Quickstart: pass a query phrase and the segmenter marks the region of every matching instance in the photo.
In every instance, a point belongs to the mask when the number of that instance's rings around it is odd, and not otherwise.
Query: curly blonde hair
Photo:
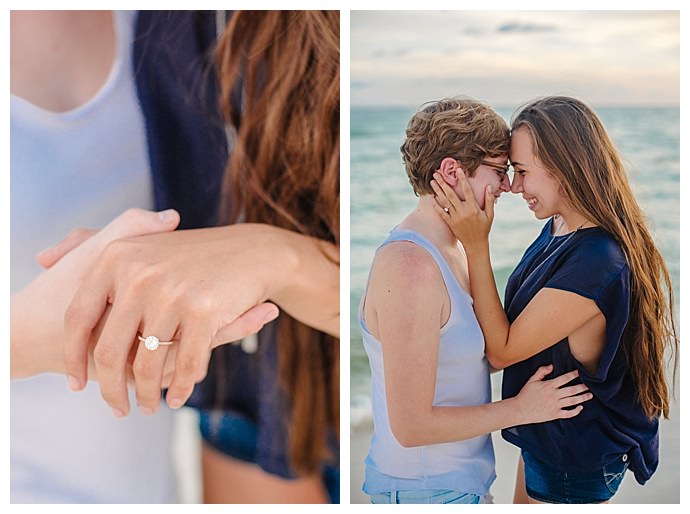
[[[416,195],[434,194],[430,184],[433,174],[439,167],[442,160],[448,156],[459,160],[466,174],[472,177],[483,159],[487,157],[498,157],[508,153],[510,144],[510,131],[507,123],[487,104],[468,97],[455,97],[425,104],[411,119],[407,128],[405,141],[400,148],[408,177]]]

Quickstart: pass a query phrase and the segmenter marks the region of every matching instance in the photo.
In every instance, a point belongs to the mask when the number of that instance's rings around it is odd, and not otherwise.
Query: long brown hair
[[[339,245],[339,144],[340,106],[339,11],[237,11],[233,15],[218,45],[218,65],[221,90],[221,110],[235,131],[233,151],[226,171],[225,197],[232,196],[231,209],[226,209],[225,218],[228,222],[255,222],[271,224]],[[290,452],[294,469],[301,474],[313,473],[328,455],[327,435],[330,428],[337,434],[339,423],[339,347],[337,339],[307,326],[283,313],[279,326],[278,343],[280,377],[291,401]]]
[[[531,135],[534,153],[542,164],[559,182],[562,194],[574,209],[613,236],[620,244],[630,268],[630,285],[631,295],[629,319],[621,341],[641,405],[648,417],[669,416],[669,390],[666,378],[665,354],[668,348],[674,356],[674,382],[678,356],[678,339],[674,322],[672,285],[667,267],[646,226],[646,219],[631,190],[622,160],[601,122],[592,109],[582,102],[571,97],[553,96],[536,100],[520,108],[513,117],[512,130],[525,126]]]

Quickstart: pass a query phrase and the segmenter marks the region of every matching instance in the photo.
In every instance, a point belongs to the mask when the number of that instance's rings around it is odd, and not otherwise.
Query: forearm
[[[485,244],[466,249],[472,295],[474,303],[474,310],[483,332],[485,340],[486,354],[493,367],[499,369],[503,368],[502,357],[506,347],[510,330],[510,326],[498,294],[490,259],[488,240]]]
[[[413,414],[409,413],[403,416],[393,427],[393,431],[400,444],[406,447],[423,446],[465,440],[506,428],[524,423],[523,416],[519,408],[518,402],[514,397],[506,400],[477,406],[457,407],[445,407],[433,406],[426,410]]]
[[[43,373],[53,372],[57,373],[64,372],[62,349],[59,335],[41,332],[45,325],[36,320],[36,313],[45,313],[44,309],[49,307],[32,302],[27,291],[23,290],[11,295],[10,346],[10,379],[26,378]]]
[[[280,257],[285,268],[277,285],[269,295],[269,299],[294,318],[305,324],[339,338],[340,313],[339,302],[340,265],[339,248],[333,244],[286,230],[277,229],[281,251]]]

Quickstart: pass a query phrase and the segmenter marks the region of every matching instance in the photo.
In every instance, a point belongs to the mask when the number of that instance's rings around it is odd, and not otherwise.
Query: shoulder
[[[607,299],[626,302],[629,286],[629,267],[624,253],[620,245],[615,238],[603,230],[596,227],[589,229],[585,229],[578,237],[565,251],[553,274],[547,281],[547,286],[572,291],[595,300],[599,304]]]
[[[441,272],[431,254],[424,248],[410,241],[397,241],[388,243],[379,249],[374,262],[373,271],[377,275],[395,278],[402,283],[412,284],[418,282],[425,282],[436,279],[442,280]]]
[[[584,229],[573,248],[572,254],[577,257],[577,260],[583,260],[596,267],[603,267],[610,271],[620,271],[628,267],[627,260],[620,244],[612,235],[597,227],[588,229]]]

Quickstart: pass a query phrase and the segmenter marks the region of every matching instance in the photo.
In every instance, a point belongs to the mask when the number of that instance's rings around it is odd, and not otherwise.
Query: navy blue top
[[[196,228],[217,225],[221,188],[228,158],[228,148],[225,127],[219,108],[219,88],[214,66],[214,51],[217,40],[215,11],[140,11],[137,20],[134,54],[134,70],[140,103],[145,118],[147,140],[157,209],[176,208],[181,214],[180,228]],[[259,332],[259,347],[256,353],[246,353],[237,345],[223,345],[213,351],[207,377],[197,385],[187,405],[202,410],[218,410],[249,419],[256,428],[256,463],[267,472],[288,478],[297,476],[290,463],[288,447],[289,419],[289,401],[278,380],[278,362],[276,338],[280,317]],[[334,466],[338,466],[339,446],[337,439],[331,433],[329,440],[335,459]],[[233,438],[237,434],[227,433],[219,437]]]
[[[547,464],[562,471],[595,471],[627,452],[630,460],[630,467],[639,483],[644,484],[656,470],[658,463],[658,419],[649,420],[636,397],[636,390],[627,366],[621,339],[629,316],[630,289],[628,264],[621,248],[611,235],[597,227],[581,229],[574,233],[551,237],[552,219],[546,224],[539,236],[526,251],[507,283],[505,297],[505,307],[508,319],[512,324],[540,289],[549,288],[569,291],[593,300],[606,319],[605,343],[597,371],[589,374],[571,354],[567,338],[533,356],[504,370],[503,398],[515,397],[539,366],[553,364],[552,378],[575,369],[579,371],[581,381],[589,387],[595,398],[584,404],[583,412],[573,418],[520,426],[502,430],[503,437]]]

